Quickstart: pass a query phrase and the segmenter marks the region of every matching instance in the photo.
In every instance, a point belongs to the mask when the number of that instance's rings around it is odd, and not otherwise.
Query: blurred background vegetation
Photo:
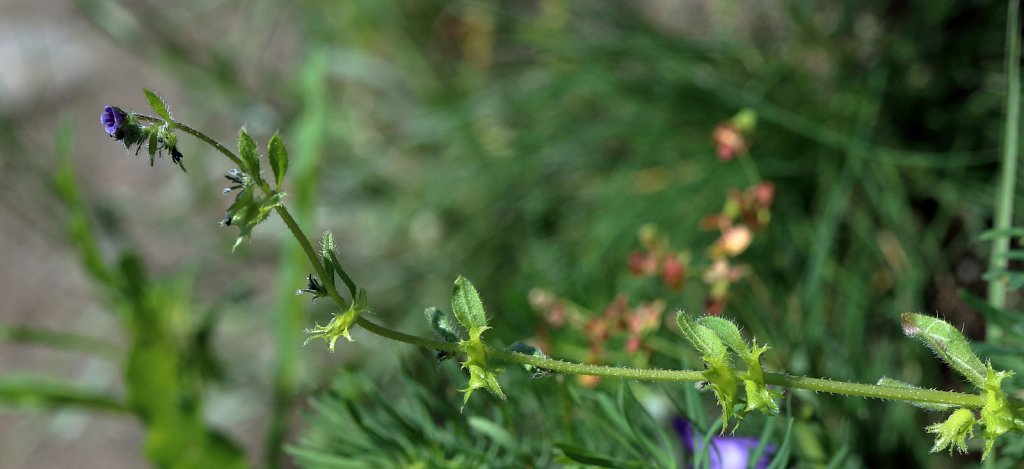
[[[236,443],[252,465],[337,464],[372,453],[364,463],[442,461],[469,453],[453,467],[480,461],[511,466],[554,464],[570,445],[636,459],[597,425],[609,396],[636,395],[655,417],[642,428],[669,427],[650,406],[680,399],[680,387],[581,383],[573,379],[526,380],[508,375],[510,400],[501,406],[483,393],[460,415],[459,377],[450,363],[437,372],[431,354],[360,333],[330,356],[320,344],[301,347],[304,328],[330,318],[330,308],[294,296],[310,269],[276,219],[258,228],[251,242],[230,253],[234,230],[217,226],[231,200],[220,193],[228,163],[195,140],[181,137],[188,175],[160,160],[154,169],[103,136],[97,117],[106,104],[147,113],[142,86],[161,92],[175,117],[229,144],[242,124],[261,142],[279,129],[293,157],[286,199],[310,234],[333,228],[341,261],[368,292],[375,320],[407,332],[429,334],[421,312],[427,305],[446,307],[451,283],[458,274],[471,278],[487,304],[495,341],[537,340],[545,319],[531,305],[528,292],[539,287],[598,315],[621,294],[630,306],[663,298],[668,309],[702,310],[708,291],[699,276],[718,233],[700,229],[702,218],[721,211],[729,191],[756,183],[738,161],[722,162],[715,156],[712,129],[746,107],[760,117],[748,162],[776,188],[770,223],[741,257],[749,274],[733,286],[724,313],[773,349],[766,356],[768,369],[868,383],[886,375],[930,387],[957,390],[962,385],[922,347],[900,336],[900,311],[938,312],[976,341],[985,340],[986,321],[970,294],[982,295],[989,245],[978,237],[991,223],[1005,96],[1004,51],[1005,1],[532,1],[528,2],[416,0],[147,2],[11,0],[0,6],[0,141],[0,328],[1,467],[67,467],[86,460],[108,468],[161,463],[158,433],[209,426],[181,445],[234,454]],[[927,454],[932,442],[921,428],[937,418],[905,405],[794,392],[784,407],[793,418],[790,466],[811,467],[837,461],[843,467],[958,467],[979,458]],[[629,274],[628,253],[642,249],[636,232],[654,223],[675,249],[692,253],[690,281],[680,292]],[[605,363],[681,368],[699,363],[674,329],[662,325],[649,341],[655,352],[640,357],[609,341]],[[344,447],[345,425],[400,415],[426,426],[398,439]],[[587,337],[555,334],[547,345],[556,356],[586,360]],[[1005,345],[978,348],[1011,369],[1024,370]],[[367,407],[333,419],[349,401]],[[758,435],[763,425],[752,422],[737,433]],[[193,403],[162,410],[161,399]],[[780,441],[787,422],[779,418],[773,439]]]

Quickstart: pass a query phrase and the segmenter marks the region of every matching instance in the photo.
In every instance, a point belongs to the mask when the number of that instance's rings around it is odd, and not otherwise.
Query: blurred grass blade
[[[0,341],[40,345],[52,348],[83,352],[100,356],[109,359],[117,359],[122,352],[119,348],[101,339],[84,336],[78,334],[46,330],[29,327],[0,324]]]
[[[105,393],[83,389],[80,385],[48,377],[38,376],[18,376],[9,374],[0,376],[0,406],[6,406],[18,408],[43,409],[54,409],[70,407],[80,408],[94,411],[117,412],[130,412],[126,405],[119,400]]]
[[[115,281],[102,255],[89,222],[89,217],[77,183],[71,157],[74,144],[73,121],[63,120],[57,132],[56,145],[60,163],[53,178],[53,190],[68,210],[67,235],[72,245],[77,249],[82,264],[86,271],[98,284],[111,289],[116,288]]]
[[[1006,85],[1003,153],[999,186],[995,201],[995,212],[994,231],[1008,230],[1012,223],[1014,197],[1019,149],[1020,115],[1020,53],[1019,0],[1011,0],[1008,4],[1006,38]],[[1009,248],[1009,236],[994,238],[989,267],[990,271],[1004,271],[1008,263],[1005,253]],[[997,278],[989,281],[988,290],[988,301],[994,307],[1001,308],[1005,307],[1007,286],[1002,279]],[[988,332],[989,339],[997,339],[1001,334],[1000,329],[990,326]]]
[[[769,465],[767,469],[778,469],[787,467],[788,462],[790,458],[790,454],[792,446],[792,432],[795,419],[789,416],[786,431],[778,452]]]

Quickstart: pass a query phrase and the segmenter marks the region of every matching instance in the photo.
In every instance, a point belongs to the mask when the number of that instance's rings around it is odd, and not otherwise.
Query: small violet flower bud
[[[117,140],[122,140],[124,137],[124,133],[122,128],[123,124],[127,117],[127,114],[119,108],[112,106],[106,106],[103,113],[101,115],[101,122],[104,126],[106,131],[109,135]]]

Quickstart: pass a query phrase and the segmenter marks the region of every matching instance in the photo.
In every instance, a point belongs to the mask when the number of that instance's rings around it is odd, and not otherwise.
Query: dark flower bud
[[[314,302],[318,298],[327,296],[327,291],[324,285],[322,285],[312,273],[308,275],[306,288],[300,289],[296,291],[296,295],[300,295],[305,293],[309,293],[313,295]]]
[[[225,178],[229,180],[232,184],[232,186],[228,187],[223,190],[224,193],[227,193],[237,189],[243,189],[246,184],[246,180],[247,176],[243,173],[237,169],[230,169],[226,175],[225,173]]]

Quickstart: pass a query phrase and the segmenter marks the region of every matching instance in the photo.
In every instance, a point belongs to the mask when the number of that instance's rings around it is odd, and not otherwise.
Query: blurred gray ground
[[[0,322],[80,333],[120,341],[116,324],[94,301],[92,289],[77,265],[76,256],[65,243],[58,211],[44,194],[46,172],[55,167],[53,136],[61,118],[72,120],[76,135],[75,162],[85,192],[104,186],[108,194],[118,190],[114,177],[130,177],[120,172],[139,173],[131,176],[159,188],[159,181],[146,174],[147,165],[110,165],[96,156],[117,155],[118,149],[104,138],[95,138],[99,113],[106,99],[137,94],[148,74],[137,61],[127,58],[63,1],[2,0],[0,6],[0,117],[26,146],[19,152],[6,142],[0,144],[0,296]],[[0,468],[147,467],[141,452],[141,427],[133,418],[74,411],[26,413],[0,409]],[[70,380],[92,389],[109,389],[120,380],[118,364],[32,346],[0,343],[0,373],[39,373]],[[158,190],[135,199],[142,204]]]

